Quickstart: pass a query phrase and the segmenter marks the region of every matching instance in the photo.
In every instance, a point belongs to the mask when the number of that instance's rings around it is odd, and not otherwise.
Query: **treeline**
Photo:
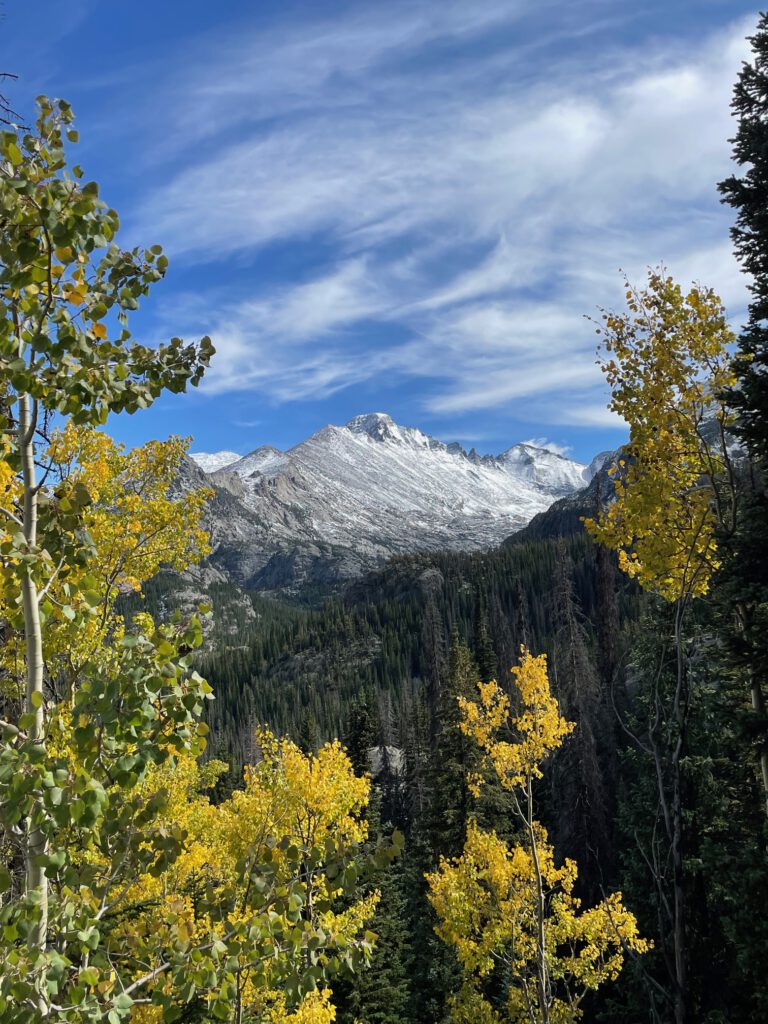
[[[590,644],[608,648],[615,642],[603,637],[602,623],[637,615],[637,588],[618,576],[599,549],[582,532],[566,538],[513,544],[483,554],[418,556],[394,560],[385,569],[354,585],[345,597],[330,600],[318,610],[306,610],[257,598],[257,620],[240,645],[225,644],[203,659],[201,671],[212,681],[218,696],[209,713],[215,746],[243,762],[253,722],[266,722],[293,736],[310,727],[320,740],[346,734],[350,704],[363,692],[382,723],[382,741],[399,744],[399,720],[408,720],[415,702],[434,706],[440,694],[452,633],[476,648],[485,675],[503,675],[515,661],[522,643],[538,650],[551,651],[554,638],[554,615],[559,567],[567,558],[576,600],[590,623]]]

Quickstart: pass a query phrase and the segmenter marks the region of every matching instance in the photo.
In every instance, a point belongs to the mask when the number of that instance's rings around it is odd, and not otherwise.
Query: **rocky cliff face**
[[[233,461],[233,453],[193,454],[185,470],[183,486],[214,485],[216,492],[209,523],[215,548],[211,563],[248,588],[289,592],[346,582],[393,556],[423,551],[482,549],[499,543],[559,499],[586,486],[591,469],[550,451],[527,444],[518,444],[495,457],[436,440],[417,429],[400,426],[382,412],[358,416],[343,427],[328,426],[285,453],[266,446]]]

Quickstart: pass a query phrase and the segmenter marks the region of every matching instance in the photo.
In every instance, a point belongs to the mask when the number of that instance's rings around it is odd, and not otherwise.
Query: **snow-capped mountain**
[[[235,452],[225,451],[214,453],[189,453],[189,458],[193,460],[204,472],[211,473],[225,468],[241,459],[241,455]]]
[[[586,486],[588,468],[549,450],[518,443],[496,457],[434,439],[415,428],[401,426],[381,412],[356,417],[344,426],[329,426],[284,453],[266,445],[241,458],[230,452],[191,456],[218,490],[213,515],[214,562],[229,570],[241,583],[266,589],[300,586],[309,580],[324,583],[353,577],[394,555],[444,549],[471,550],[498,544],[557,499]]]

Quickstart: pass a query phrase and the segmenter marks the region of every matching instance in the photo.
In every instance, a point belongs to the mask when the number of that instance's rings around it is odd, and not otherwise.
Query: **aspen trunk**
[[[28,732],[29,739],[42,746],[45,742],[43,702],[44,666],[37,586],[34,578],[29,570],[25,568],[21,580],[26,650],[26,678],[25,713],[31,723]],[[41,809],[37,804],[28,818],[25,854],[26,882],[27,891],[38,893],[38,919],[30,934],[29,941],[31,946],[42,951],[47,947],[48,918],[48,881],[45,868],[36,862],[46,853],[46,837],[35,821],[35,811]],[[31,547],[37,543],[37,518],[38,504],[36,484],[34,432],[36,425],[31,414],[29,397],[23,394],[19,399],[18,440],[22,463],[23,493],[23,531],[26,542]]]
[[[536,891],[537,937],[538,957],[537,984],[540,1006],[540,1024],[549,1024],[549,980],[546,950],[545,921],[546,912],[545,897],[538,853],[538,849],[533,818],[533,805],[532,784],[529,776],[527,788],[527,825],[535,873]]]
[[[755,676],[752,671],[748,671],[752,709],[764,722],[766,715],[766,708],[764,695],[760,679]],[[765,813],[768,818],[768,739],[764,739],[758,749],[758,756],[763,792]],[[742,634],[746,634],[750,626],[750,612],[747,606],[740,604],[736,606],[736,617],[738,629]]]
[[[761,772],[766,816],[768,817],[768,741],[764,740],[759,747],[759,760]],[[764,720],[766,715],[765,701],[760,681],[753,676],[751,680],[751,697],[753,709],[760,718]]]
[[[675,1024],[688,1024],[688,961],[686,915],[686,902],[683,873],[684,867],[682,847],[683,829],[682,804],[680,789],[681,783],[679,765],[675,765],[674,772],[672,806],[673,828],[672,856],[673,876],[673,904],[674,922],[673,929],[675,984],[674,1002],[675,1014]]]
[[[683,649],[682,624],[684,605],[678,603],[675,618],[675,631],[674,636],[677,660],[677,676],[674,701],[674,717],[677,734],[671,760],[672,789],[671,812],[672,820],[671,855],[673,874],[673,934],[675,983],[674,1000],[675,1024],[688,1024],[689,1015],[687,925],[687,908],[684,876],[682,774],[681,762],[684,751],[687,725],[688,693],[687,666]]]

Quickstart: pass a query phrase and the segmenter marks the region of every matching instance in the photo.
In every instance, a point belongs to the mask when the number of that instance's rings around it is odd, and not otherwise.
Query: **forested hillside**
[[[214,684],[219,698],[211,708],[214,741],[223,752],[243,754],[254,722],[267,722],[296,737],[307,726],[319,740],[346,733],[349,705],[363,693],[382,725],[381,742],[397,745],[401,736],[399,723],[411,721],[414,704],[433,705],[443,688],[451,637],[455,635],[475,651],[485,678],[495,677],[515,662],[521,644],[551,653],[557,627],[558,605],[565,581],[572,587],[592,656],[597,661],[608,623],[637,616],[641,599],[638,588],[619,578],[611,562],[581,531],[571,537],[517,543],[479,555],[420,556],[392,561],[384,571],[364,577],[344,594],[313,610],[259,601],[260,616],[250,629],[239,632],[237,645],[222,645],[204,661],[203,672]]]

